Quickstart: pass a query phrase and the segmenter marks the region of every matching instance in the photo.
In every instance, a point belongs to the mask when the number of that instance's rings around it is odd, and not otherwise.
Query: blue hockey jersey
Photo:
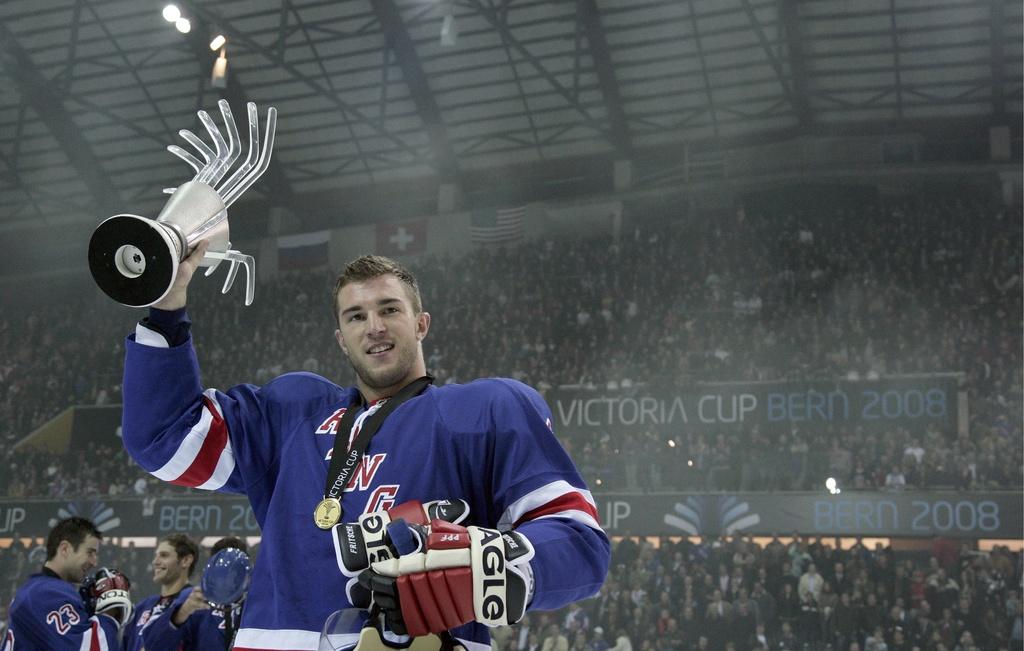
[[[203,388],[190,336],[171,347],[161,334],[140,324],[126,344],[123,440],[129,455],[156,477],[179,485],[246,494],[262,532],[261,547],[235,648],[244,651],[316,649],[324,620],[335,610],[350,607],[331,532],[317,529],[312,514],[323,494],[331,451],[339,424],[346,409],[361,407],[358,392],[309,373],[289,373],[262,386],[242,385],[223,391]],[[535,585],[530,609],[551,610],[596,593],[608,572],[609,543],[598,523],[594,500],[552,431],[550,410],[535,390],[510,379],[486,379],[463,385],[433,386],[401,405],[385,420],[371,442],[342,499],[346,520],[409,500],[465,499],[471,512],[464,524],[517,530],[529,538],[536,551],[531,563]],[[487,627],[473,623],[452,631],[472,651],[489,648]]]
[[[119,651],[118,623],[108,615],[90,615],[86,611],[77,587],[46,571],[33,575],[18,589],[9,609],[9,627],[3,642],[2,651]]]
[[[223,651],[225,647],[225,639],[226,629],[224,612],[218,609],[200,610],[192,613],[181,626],[175,626],[171,618],[192,592],[192,587],[183,590],[177,597],[172,605],[164,611],[144,629],[143,634],[145,651]],[[236,606],[232,614],[237,625],[241,612],[241,606]]]
[[[141,651],[150,647],[144,644],[144,631],[153,624],[164,613],[172,606],[183,591],[164,596],[158,594],[146,598],[135,605],[132,618],[125,628],[123,644],[124,651]]]

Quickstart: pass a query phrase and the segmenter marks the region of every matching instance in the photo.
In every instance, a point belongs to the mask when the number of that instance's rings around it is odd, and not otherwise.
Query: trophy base
[[[89,268],[96,283],[104,293],[121,304],[132,307],[147,307],[157,302],[167,294],[176,276],[180,244],[176,235],[167,227],[153,220],[133,215],[116,215],[102,222],[92,235],[88,251]]]

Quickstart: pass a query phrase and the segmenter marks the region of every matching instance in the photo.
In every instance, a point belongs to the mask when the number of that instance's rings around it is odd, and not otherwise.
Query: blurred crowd
[[[1020,213],[979,201],[921,199],[916,202],[800,211],[747,210],[711,219],[641,220],[615,240],[610,236],[530,242],[508,248],[480,249],[460,258],[425,256],[411,265],[420,278],[425,306],[435,316],[425,347],[429,368],[441,384],[494,375],[513,376],[545,391],[558,385],[616,387],[724,381],[873,377],[914,373],[962,372],[969,408],[968,427],[894,428],[878,434],[840,426],[771,429],[722,427],[592,432],[558,431],[588,478],[603,488],[634,490],[798,490],[816,486],[830,475],[849,488],[989,488],[1021,485],[1024,466],[1021,425],[1022,242]],[[0,316],[0,439],[6,448],[71,404],[119,404],[123,338],[140,315],[92,292],[78,300]],[[262,383],[283,372],[307,369],[348,384],[353,378],[334,341],[330,293],[333,270],[284,273],[259,285],[256,303],[246,308],[237,296],[220,296],[213,282],[198,280],[191,293],[190,314],[206,386],[225,388],[239,382]],[[16,494],[46,494],[53,488],[25,469],[39,465],[16,455],[8,460]],[[107,493],[87,468],[71,459],[57,476],[80,491]],[[134,485],[138,475],[115,471],[106,489],[118,491]],[[631,450],[626,463],[618,462],[624,443]]]
[[[932,552],[898,553],[879,544],[870,550],[860,542],[846,551],[818,539],[796,538],[783,541],[775,537],[762,546],[749,539],[660,541],[660,546],[628,537],[614,546],[611,575],[598,596],[555,614],[531,613],[526,623],[497,635],[500,651],[688,651],[696,649],[743,651],[776,649],[787,651],[995,651],[1024,646],[1021,593],[1021,555],[1000,547],[984,553],[948,540],[936,540]]]
[[[898,553],[877,543],[871,550],[860,541],[846,551],[835,546],[835,541],[810,538],[762,539],[763,545],[747,537],[726,539],[623,539],[615,542],[610,576],[598,596],[553,612],[531,612],[520,624],[493,631],[495,651],[826,651],[991,651],[1024,649],[1024,625],[1021,595],[1021,554],[1001,547],[982,553],[969,544],[936,538],[930,550]],[[0,630],[15,587],[41,565],[44,551],[19,544],[0,550]],[[157,592],[150,566],[153,549],[102,547],[100,564],[120,569],[131,578],[135,601]],[[198,583],[206,559],[205,554],[192,581]]]
[[[424,349],[439,384],[495,375],[513,376],[546,392],[557,386],[611,387],[732,381],[872,378],[903,374],[961,372],[969,406],[963,426],[895,426],[883,433],[836,425],[799,427],[719,427],[557,432],[593,490],[803,490],[832,477],[845,489],[992,489],[1022,486],[1022,215],[979,200],[924,198],[896,205],[867,204],[820,210],[742,210],[712,219],[658,219],[635,216],[621,235],[531,242],[507,248],[477,250],[463,257],[425,256],[410,265],[420,279],[424,305],[435,317]],[[1020,554],[962,549],[922,557],[860,547],[842,552],[818,541],[772,542],[763,548],[748,540],[650,544],[628,539],[616,545],[612,575],[600,596],[556,614],[532,614],[527,622],[497,635],[502,651],[682,651],[692,649],[803,649],[960,651],[1021,648]],[[80,448],[63,455],[12,449],[14,443],[71,405],[118,405],[124,337],[143,313],[114,305],[91,290],[74,300],[0,315],[0,490],[9,497],[157,496],[185,491],[147,477],[118,446]],[[332,270],[283,273],[258,285],[256,303],[244,308],[240,295],[218,296],[219,283],[198,279],[191,292],[193,331],[206,386],[224,388],[240,382],[262,383],[285,371],[308,369],[347,385],[354,380],[333,339]],[[41,563],[37,552],[18,546],[0,552],[0,604],[7,604],[15,585]],[[108,548],[104,562],[124,568],[133,577],[148,577],[149,550]]]

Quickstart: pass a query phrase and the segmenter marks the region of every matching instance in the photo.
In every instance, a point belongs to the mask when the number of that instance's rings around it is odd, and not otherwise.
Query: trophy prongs
[[[234,190],[241,178],[256,165],[259,154],[259,144],[258,111],[254,102],[249,102],[247,105],[247,112],[249,128],[249,146],[246,161],[219,187],[218,192],[222,198]]]
[[[225,162],[209,182],[210,186],[216,186],[239,157],[241,150],[239,132],[231,111],[229,103],[222,98],[218,103],[225,124],[228,132],[228,154]]]
[[[238,185],[222,196],[226,208],[231,206],[236,199],[243,193],[265,172],[269,165],[275,137],[277,116],[276,108],[270,107],[267,114],[267,121],[262,148],[257,166],[238,182]]]
[[[230,262],[228,273],[222,288],[222,294],[226,294],[230,289],[236,277],[238,266],[243,266],[246,270],[246,293],[245,306],[251,305],[254,297],[255,271],[254,273],[255,262],[253,256],[242,253],[236,250],[229,250],[223,253],[207,251],[205,258],[211,258],[219,260],[226,260]]]
[[[202,168],[199,173],[191,180],[198,181],[202,174],[211,164],[215,157],[214,151],[199,138],[189,130],[184,129],[179,131],[179,135],[196,149],[203,157],[205,161]]]
[[[217,175],[227,162],[229,155],[229,147],[213,120],[206,111],[201,110],[198,113],[199,118],[209,134],[215,146],[215,152],[212,160],[204,169],[195,180],[212,185],[211,180]]]
[[[180,158],[192,167],[198,175],[204,165],[201,161],[184,149],[176,145],[167,145],[167,150],[174,155]]]

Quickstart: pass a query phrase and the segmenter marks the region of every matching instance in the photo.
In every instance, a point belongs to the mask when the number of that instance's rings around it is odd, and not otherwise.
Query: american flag
[[[524,220],[526,213],[526,206],[516,208],[502,209],[492,209],[472,212],[470,228],[471,241],[475,244],[502,244],[516,242],[524,238]]]

